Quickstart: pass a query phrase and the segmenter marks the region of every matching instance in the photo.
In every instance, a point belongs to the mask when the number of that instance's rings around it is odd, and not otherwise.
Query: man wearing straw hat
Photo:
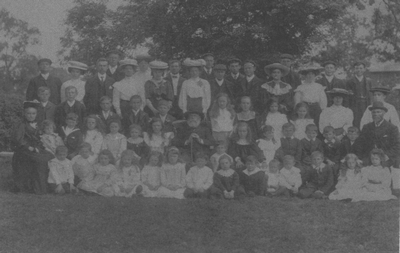
[[[29,83],[26,93],[26,98],[28,101],[37,100],[39,99],[37,93],[38,95],[38,88],[42,86],[47,86],[50,90],[50,96],[49,100],[57,106],[61,100],[60,95],[60,91],[62,83],[60,79],[54,76],[50,75],[51,66],[52,62],[50,59],[44,58],[38,61],[39,71],[40,69],[40,74],[36,77],[32,78]]]
[[[119,62],[123,57],[123,53],[119,50],[111,50],[106,53],[106,55],[108,63],[108,68],[106,74],[113,79],[113,80],[118,81],[122,80],[124,77],[124,73],[120,70],[119,66]]]
[[[282,76],[282,81],[291,85],[294,91],[300,84],[301,86],[301,80],[299,74],[296,73],[292,68],[292,66],[294,59],[293,55],[289,54],[282,54],[280,57],[280,63],[285,66],[290,70],[288,74],[283,77]]]
[[[333,89],[333,88],[337,88],[346,89],[346,86],[345,81],[340,79],[335,76],[336,69],[337,67],[337,63],[333,61],[327,61],[322,64],[322,67],[324,67],[324,72],[320,77],[316,79],[316,82],[321,84],[322,86],[326,87],[325,92],[329,91]],[[333,103],[332,98],[328,98],[328,106],[331,106]],[[343,104],[347,107],[348,105],[348,98],[346,98]]]

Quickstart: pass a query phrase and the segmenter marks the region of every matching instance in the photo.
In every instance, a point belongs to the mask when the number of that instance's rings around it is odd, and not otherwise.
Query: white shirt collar
[[[311,166],[315,169],[319,168],[319,170],[321,170],[326,166],[325,163],[320,163],[322,164],[318,167],[317,167],[314,165]]]
[[[311,141],[315,141],[315,137],[313,140],[309,139],[306,135],[305,139],[311,142]]]
[[[136,111],[133,109],[132,110],[132,111],[136,117],[137,115],[140,111],[140,109]]]
[[[260,171],[260,170],[258,167],[253,170],[254,171],[249,172],[247,168],[243,171],[243,173],[249,176],[254,174]]]
[[[325,75],[325,77],[328,81],[329,83],[332,82],[332,81],[334,77],[334,75],[329,76]]]
[[[208,69],[204,67],[204,69],[207,74],[211,74],[212,72],[212,68]]]
[[[335,143],[337,141],[334,139],[331,140],[333,141],[329,141],[325,139],[324,140],[325,143],[332,142],[330,143]]]
[[[356,74],[355,76],[359,82],[362,82],[364,78],[364,76],[358,77]]]
[[[117,65],[113,67],[109,66],[109,69],[112,74],[115,72],[118,66]]]
[[[41,72],[41,76],[46,80],[48,79],[49,75],[49,73],[43,74]]]
[[[384,119],[382,119],[377,125],[375,122],[375,126],[378,127],[383,123]]]
[[[237,79],[239,77],[239,73],[235,74],[231,73],[231,76],[235,79]]]
[[[221,86],[222,86],[222,85],[224,81],[224,79],[221,80],[215,79],[218,85]]]
[[[111,111],[105,112],[106,111],[102,111],[104,118],[106,118],[106,120],[109,116]]]
[[[246,80],[249,82],[253,81],[251,80],[256,76],[254,75],[253,75],[249,77],[247,76],[246,75]]]
[[[167,115],[163,116],[160,114],[159,115],[159,116],[163,123],[165,122]]]
[[[45,102],[41,102],[42,106],[45,107],[47,106],[48,102],[49,101]]]
[[[67,100],[68,101],[66,101],[69,106],[71,107],[75,104],[75,100],[71,102]]]
[[[102,74],[98,73],[98,76],[101,81],[102,79],[105,80],[106,78],[106,74]]]

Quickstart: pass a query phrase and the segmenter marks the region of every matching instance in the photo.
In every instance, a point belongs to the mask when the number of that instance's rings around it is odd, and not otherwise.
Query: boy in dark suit
[[[211,53],[207,53],[202,56],[202,57],[206,63],[200,76],[200,78],[204,79],[208,81],[212,80],[214,77],[213,69],[214,65],[214,55]]]
[[[339,88],[346,89],[346,84],[344,80],[339,79],[334,75],[336,71],[337,65],[335,62],[331,61],[325,61],[322,66],[324,67],[324,74],[320,76],[320,77],[316,79],[316,82],[321,84],[322,86],[326,87],[325,91],[329,91],[333,89],[334,88]],[[333,103],[333,98],[329,97],[328,98],[328,107],[332,105]],[[343,105],[348,108],[348,101],[347,97],[346,100]]]
[[[289,73],[286,75],[282,77],[282,81],[291,85],[293,90],[295,90],[301,83],[300,75],[293,70],[292,66],[294,59],[294,58],[292,55],[288,54],[282,54],[280,57],[280,63],[290,69]]]
[[[348,128],[347,133],[347,138],[343,138],[340,145],[340,160],[344,159],[345,156],[350,153],[356,154],[358,158],[361,159],[363,154],[363,148],[360,142],[359,135],[359,129],[353,126]]]
[[[123,73],[119,68],[118,64],[121,59],[122,61],[123,56],[122,52],[118,50],[111,50],[106,53],[106,55],[108,63],[108,67],[106,71],[107,76],[118,82],[124,78],[124,74]]]
[[[65,145],[68,149],[68,154],[67,159],[71,159],[77,155],[78,155],[80,146],[83,142],[83,135],[81,131],[77,126],[78,119],[78,115],[74,113],[68,113],[65,118],[65,121],[64,126],[60,126],[57,131],[59,135],[63,140]]]
[[[50,90],[50,95],[49,99],[53,104],[58,105],[61,101],[61,97],[60,93],[62,83],[60,79],[49,74],[51,68],[52,60],[45,58],[38,60],[38,64],[40,72],[39,76],[32,78],[29,83],[26,93],[26,101],[39,100],[38,93],[38,88],[44,86],[48,87]]]
[[[172,102],[172,106],[170,111],[169,112],[171,115],[177,119],[183,119],[183,113],[179,106],[179,96],[182,86],[182,84],[186,79],[180,74],[181,66],[180,62],[177,60],[171,60],[169,63],[169,68],[170,72],[166,76],[165,80],[170,82],[172,84],[174,92],[174,98]]]
[[[264,81],[256,76],[255,77],[256,64],[253,60],[249,60],[244,63],[245,82],[241,84],[240,88],[241,90],[241,96],[249,96],[252,98],[254,111],[255,110],[257,113],[261,114],[263,113],[265,108],[262,108],[261,97],[262,99],[261,92],[261,86],[264,82]]]
[[[310,124],[306,126],[306,133],[307,137],[301,140],[302,152],[301,156],[302,160],[302,164],[305,168],[309,168],[311,165],[311,155],[314,151],[318,151],[322,153],[323,153],[323,148],[321,140],[317,138],[316,138],[318,134],[318,130],[317,126],[313,124]]]
[[[175,133],[176,132],[173,123],[173,122],[177,120],[172,116],[169,113],[170,106],[170,102],[163,100],[161,100],[158,104],[157,111],[158,109],[158,113],[155,116],[155,117],[160,118],[163,124],[163,129],[164,133]]]
[[[230,73],[226,75],[225,79],[233,84],[231,88],[232,97],[236,99],[232,100],[232,103],[235,107],[235,111],[239,111],[240,106],[240,98],[243,96],[241,92],[242,92],[241,87],[245,85],[243,84],[247,81],[246,80],[244,75],[240,73],[240,71],[242,63],[240,59],[236,58],[232,58],[228,60],[229,71]]]
[[[88,114],[97,114],[101,109],[99,105],[100,98],[104,96],[109,96],[107,97],[112,98],[113,94],[113,89],[114,79],[106,74],[106,72],[108,69],[108,61],[104,58],[98,59],[96,64],[97,74],[88,79],[85,86],[85,96],[83,100],[87,110]]]
[[[215,78],[213,78],[209,80],[211,93],[211,100],[213,103],[219,93],[226,93],[232,102],[233,97],[232,90],[233,84],[227,80],[225,78],[226,71],[227,69],[226,65],[222,64],[216,64],[213,70]]]
[[[50,120],[54,122],[54,119],[56,107],[53,103],[49,101],[49,99],[51,92],[49,87],[45,86],[42,86],[38,88],[38,95],[40,104],[37,109],[37,115],[36,119],[39,125],[40,124],[45,120]]]
[[[67,99],[66,101],[58,105],[55,112],[55,123],[57,126],[61,126],[65,123],[66,119],[66,116],[70,113],[75,113],[78,117],[77,122],[77,126],[80,127],[82,126],[84,117],[86,116],[86,109],[84,105],[78,101],[75,100],[75,99],[77,95],[77,90],[74,86],[70,86],[65,89]]]
[[[106,133],[109,133],[109,124],[114,121],[119,121],[121,120],[119,116],[115,113],[111,111],[112,103],[111,97],[105,96],[100,99],[100,103],[101,111],[98,115],[103,125],[102,126]]]
[[[332,166],[334,178],[337,179],[339,171],[340,153],[340,142],[335,139],[335,129],[331,126],[326,126],[323,130],[324,141],[322,142],[324,157],[325,157],[325,161],[328,165]]]
[[[293,156],[295,160],[295,165],[296,167],[301,169],[301,158],[302,150],[301,141],[293,136],[295,131],[295,126],[291,123],[286,123],[282,126],[282,130],[284,137],[281,138],[281,146],[276,152],[276,153],[275,157],[282,162],[283,162],[283,160],[284,156],[289,155]]]
[[[141,108],[143,102],[140,95],[135,95],[131,97],[130,102],[131,109],[126,117],[122,119],[122,124],[123,130],[126,136],[130,137],[129,129],[130,125],[135,124],[141,126],[142,130],[145,131],[150,120],[148,114],[144,112]]]

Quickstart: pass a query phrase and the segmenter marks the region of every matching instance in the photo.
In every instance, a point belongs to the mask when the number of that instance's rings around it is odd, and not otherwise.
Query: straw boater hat
[[[323,66],[322,68],[321,65],[317,63],[313,62],[311,63],[309,63],[302,66],[301,67],[299,71],[300,74],[306,74],[308,72],[318,72],[322,70],[323,70]]]
[[[227,70],[227,68],[225,64],[218,64],[214,66],[213,70],[216,71],[218,70],[225,71]]]
[[[346,97],[345,96],[353,95],[353,93],[352,92],[345,89],[339,88],[334,88],[331,90],[325,92],[333,97],[338,96]]]
[[[76,69],[81,70],[82,73],[86,72],[88,68],[89,67],[85,64],[77,61],[69,61],[68,64],[68,68],[67,66],[68,72],[71,72],[72,69]]]
[[[106,55],[107,58],[110,54],[116,54],[120,56],[122,58],[124,55],[122,51],[115,49],[113,50],[111,50],[107,51],[105,55]]]
[[[376,109],[380,109],[385,111],[386,112],[389,110],[384,106],[382,102],[376,101],[375,101],[369,109],[371,111]]]
[[[289,73],[289,68],[279,63],[272,63],[274,64],[270,64],[264,67],[265,72],[270,76],[272,75],[272,71],[276,69],[279,69],[281,72],[283,77]]]
[[[213,57],[215,56],[211,53],[206,53],[201,56],[203,59],[209,56]]]
[[[239,63],[239,65],[242,65],[242,61],[239,59],[235,57],[231,57],[233,58],[229,58],[227,62],[228,62],[229,65],[233,63]]]
[[[200,59],[196,60],[193,60],[188,58],[183,61],[183,65],[187,67],[202,67],[204,65],[203,62],[205,60]]]
[[[52,61],[50,59],[46,58],[44,58],[40,59],[37,63],[39,65],[44,62],[47,62],[50,66],[52,63]]]
[[[136,60],[132,59],[124,59],[126,60],[122,60],[118,63],[120,64],[120,68],[124,68],[126,66],[130,66],[137,67],[138,65]]]
[[[388,87],[382,86],[376,86],[378,87],[374,87],[369,90],[369,92],[373,93],[374,92],[380,92],[386,95],[390,93],[391,91],[392,90]]]
[[[29,108],[33,108],[37,109],[39,106],[40,104],[41,103],[36,100],[33,101],[24,101],[23,104],[23,108],[25,109]]]
[[[336,67],[337,67],[337,63],[333,61],[332,61],[328,60],[330,61],[325,61],[322,65],[324,68],[325,66],[330,64],[335,66]]]
[[[149,63],[149,67],[152,69],[155,69],[164,70],[168,69],[168,64],[164,62],[160,61],[156,61],[158,60],[154,61],[153,61]]]
[[[144,54],[139,54],[135,56],[135,58],[137,61],[138,62],[145,61],[149,62],[153,59],[152,58],[148,53],[142,53]]]
[[[255,61],[250,59],[245,61],[244,60],[244,65],[248,63],[252,64],[254,67],[257,67],[257,65]]]

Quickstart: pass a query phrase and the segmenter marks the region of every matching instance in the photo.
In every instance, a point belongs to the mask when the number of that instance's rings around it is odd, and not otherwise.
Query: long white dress
[[[269,125],[273,127],[274,129],[274,134],[275,140],[280,140],[280,139],[282,136],[282,126],[286,123],[288,123],[288,120],[286,115],[279,112],[275,112],[277,113],[268,113],[268,114],[264,123],[264,125]]]
[[[320,115],[319,128],[320,132],[323,133],[323,129],[327,126],[331,126],[336,129],[341,128],[343,128],[346,133],[347,133],[347,129],[352,125],[354,119],[353,112],[351,109],[341,106],[340,106],[333,105],[323,110]]]
[[[84,136],[84,142],[86,142],[90,144],[92,149],[92,151],[96,158],[97,158],[98,154],[99,154],[102,147],[103,141],[103,135],[98,130],[94,129],[95,130],[88,130]]]
[[[80,182],[77,185],[78,188],[82,188],[80,187],[86,182],[93,180],[95,174],[93,166],[96,158],[95,156],[90,156],[86,159],[81,156],[82,155],[76,155],[71,161],[72,166],[73,170],[75,176],[79,178]]]
[[[268,166],[269,162],[273,160],[275,156],[276,151],[281,145],[280,143],[280,139],[278,139],[279,141],[275,141],[269,140],[270,141],[263,139],[259,139],[258,141],[257,139],[258,146],[263,152],[266,160],[265,161]]]
[[[306,132],[305,134],[306,126],[310,124],[315,124],[313,119],[309,118],[305,118],[307,119],[297,119],[293,121],[289,121],[295,126],[295,131],[293,136],[298,139],[301,140],[306,137]]]
[[[140,170],[137,166],[133,165],[129,167],[124,167],[115,171],[111,177],[113,189],[114,189],[115,196],[126,197],[130,197],[134,194],[135,194],[137,187],[141,185],[141,175]]]
[[[338,182],[336,186],[336,190],[332,192],[329,196],[330,201],[331,200],[338,200],[349,199],[358,198],[357,196],[361,195],[362,193],[362,178],[361,173],[353,169],[347,169],[345,173],[341,173],[338,179]]]
[[[171,164],[163,164],[161,171],[161,186],[158,191],[158,197],[184,199],[184,192],[186,188],[186,172],[184,163],[178,163],[173,165]],[[172,187],[177,187],[177,189],[175,190],[168,189],[167,187]]]
[[[89,192],[92,192],[100,194],[100,195],[109,197],[114,196],[114,190],[113,190],[111,177],[116,170],[115,166],[111,164],[104,166],[103,166],[99,164],[95,164],[94,167],[94,176],[92,180],[84,182],[80,187],[82,189]]]

